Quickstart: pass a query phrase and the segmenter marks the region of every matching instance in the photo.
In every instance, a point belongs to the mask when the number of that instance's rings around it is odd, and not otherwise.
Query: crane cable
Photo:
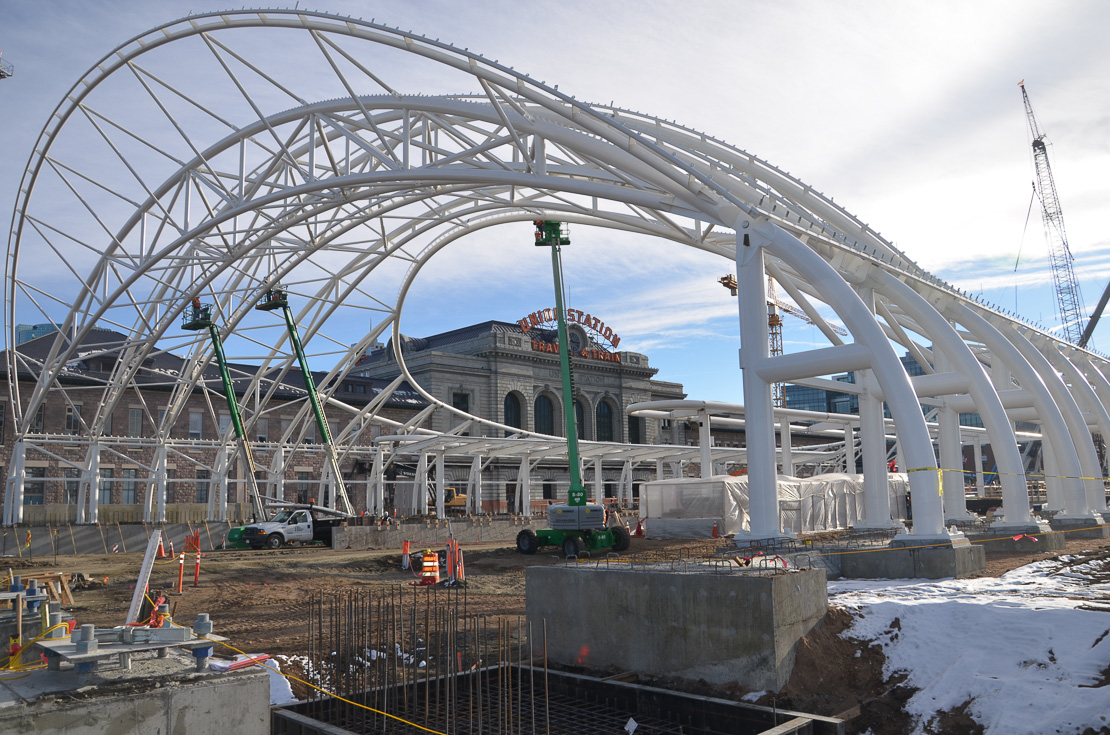
[[[1029,222],[1031,218],[1032,207],[1037,194],[1036,185],[1032,182],[1032,191],[1029,204],[1027,210],[1027,215],[1023,229],[1022,237],[1021,238],[1013,272],[1016,274],[1020,259],[1021,252],[1027,231]],[[1018,309],[1017,296],[1017,284],[1014,278],[1015,298],[1015,313]]]

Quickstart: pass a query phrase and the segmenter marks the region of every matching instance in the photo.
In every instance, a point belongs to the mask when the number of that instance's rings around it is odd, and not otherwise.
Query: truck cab
[[[279,512],[268,521],[249,525],[243,530],[242,541],[255,549],[265,547],[277,549],[288,543],[310,543],[316,540],[323,525],[308,508],[288,508]],[[329,533],[332,524],[326,522]]]

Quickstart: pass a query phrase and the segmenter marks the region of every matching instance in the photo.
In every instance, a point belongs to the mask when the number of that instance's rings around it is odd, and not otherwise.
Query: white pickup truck
[[[256,549],[267,547],[271,549],[277,549],[288,543],[323,543],[330,546],[333,528],[342,524],[347,516],[328,509],[305,505],[286,508],[279,512],[266,522],[251,524],[244,528],[241,541]]]

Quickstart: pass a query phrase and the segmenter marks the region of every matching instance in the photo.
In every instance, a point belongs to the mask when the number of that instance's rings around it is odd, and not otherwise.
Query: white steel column
[[[856,474],[855,430],[853,422],[845,422],[844,430],[845,442],[845,474]]]
[[[366,499],[365,506],[369,515],[374,516],[380,516],[384,510],[384,448],[380,446],[375,447],[370,479],[367,484]]]
[[[629,507],[632,502],[632,469],[631,462],[626,460],[623,466],[622,470],[619,493],[618,502],[622,507]]]
[[[474,455],[471,465],[468,478],[467,512],[471,514],[480,514],[482,510],[482,459],[481,455]]]
[[[783,418],[780,423],[779,428],[781,451],[781,460],[782,474],[790,476],[794,476],[794,467],[792,457],[792,433],[789,419]]]
[[[407,515],[427,515],[427,509],[428,489],[427,485],[428,457],[426,453],[420,452],[411,492],[409,494],[409,501],[407,511]]]
[[[435,513],[437,518],[441,519],[446,517],[445,504],[445,495],[447,484],[445,468],[445,453],[442,451],[438,451],[435,457],[436,479],[436,496]]]
[[[153,466],[154,481],[152,487],[152,493],[154,500],[155,522],[164,523],[166,519],[167,490],[167,447],[163,444],[159,444],[155,451]],[[148,499],[147,508],[149,513],[151,504]]]
[[[1054,402],[1059,408],[1068,431],[1065,436],[1069,436],[1076,452],[1080,467],[1080,485],[1084,489],[1081,497],[1077,495],[1067,501],[1065,518],[1081,517],[1086,518],[1090,517],[1094,508],[1101,508],[1105,506],[1104,492],[1098,458],[1089,429],[1072,393],[1068,389],[1059,374],[1046,358],[1028,339],[1022,332],[1007,324],[1002,331],[1041,377]],[[1064,442],[1057,441],[1052,444],[1054,449]]]
[[[208,496],[208,512],[209,520],[224,521],[228,520],[227,473],[228,457],[227,459],[226,445],[221,445],[216,454]]]
[[[864,495],[863,518],[856,524],[856,528],[887,529],[901,525],[892,520],[887,477],[888,471],[885,425],[881,401],[871,392],[875,385],[868,370],[856,373],[857,382],[864,388],[859,397],[859,407]]]
[[[759,369],[769,356],[769,332],[766,311],[766,279],[763,248],[767,243],[768,233],[757,234],[745,219],[736,226],[736,249],[735,260],[737,276],[740,337],[740,367],[742,372],[746,427],[745,432],[747,451],[750,523],[747,537],[758,538],[782,536],[778,503],[775,436],[771,382],[759,376]],[[706,477],[708,433],[702,431],[702,474]]]
[[[3,519],[3,524],[8,527],[22,522],[25,473],[25,448],[22,440],[17,440],[13,446],[6,486]]]
[[[510,512],[522,513],[524,498],[526,497],[530,500],[531,495],[530,482],[530,459],[528,454],[522,456],[518,477],[517,490],[514,507],[509,509]]]
[[[982,435],[977,433],[975,439],[973,450],[974,465],[976,477],[976,497],[979,498],[985,497],[985,481],[983,467],[983,448]]]
[[[602,457],[599,455],[594,458],[594,495],[593,502],[598,503],[604,496],[604,491],[602,467]]]
[[[283,445],[279,445],[273,456],[271,464],[271,479],[273,483],[273,494],[276,499],[280,501],[285,501],[285,449]]]
[[[697,418],[699,431],[699,451],[701,466],[701,478],[707,478],[713,476],[712,457],[712,439],[710,422],[710,418],[706,409],[699,409]]]
[[[1077,452],[1071,441],[1067,425],[1060,410],[1039,374],[1006,335],[981,316],[964,305],[953,302],[945,309],[953,320],[961,324],[990,350],[992,359],[992,374],[997,382],[1002,379],[1006,388],[1010,387],[1007,374],[1016,378],[1022,389],[1031,393],[1042,429],[1042,450],[1046,456],[1046,484],[1050,508],[1056,509],[1086,501],[1080,497],[1085,493],[1080,477],[1081,468]],[[1047,471],[1049,452],[1055,455],[1055,471]],[[995,447],[996,457],[1000,447]],[[1004,365],[995,365],[998,361]]]
[[[98,509],[100,474],[100,448],[98,442],[93,442],[88,450],[80,484],[78,515],[78,523],[98,524]],[[86,513],[84,499],[82,495],[88,499],[88,508]]]
[[[938,439],[940,466],[942,471],[943,505],[946,523],[967,520],[964,492],[959,417],[958,412],[946,404],[938,410]]]

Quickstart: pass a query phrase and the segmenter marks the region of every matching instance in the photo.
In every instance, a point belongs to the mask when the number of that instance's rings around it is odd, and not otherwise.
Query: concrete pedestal
[[[922,578],[926,579],[963,578],[985,571],[985,549],[980,546],[970,544],[966,538],[954,539],[948,542],[931,539],[915,539],[911,536],[894,539],[888,547],[864,553],[855,552],[840,554],[841,571],[845,578]]]
[[[724,574],[602,570],[577,567],[536,566],[526,570],[526,609],[535,651],[542,651],[545,622],[548,659],[561,664],[705,680],[716,685],[736,681],[752,690],[778,690],[785,686],[794,667],[797,642],[823,619],[828,608],[825,570],[809,570],[765,576],[747,573]]]
[[[985,533],[967,536],[975,546],[980,546],[990,553],[1013,553],[1059,551],[1065,549],[1065,535],[1061,533],[1053,533],[1046,523],[1043,527],[1036,525],[1017,527],[994,527]]]
[[[1067,539],[1101,539],[1110,538],[1110,526],[1100,522],[1098,517],[1093,516],[1089,518],[1054,518],[1050,523],[1052,530],[1062,532]]]

